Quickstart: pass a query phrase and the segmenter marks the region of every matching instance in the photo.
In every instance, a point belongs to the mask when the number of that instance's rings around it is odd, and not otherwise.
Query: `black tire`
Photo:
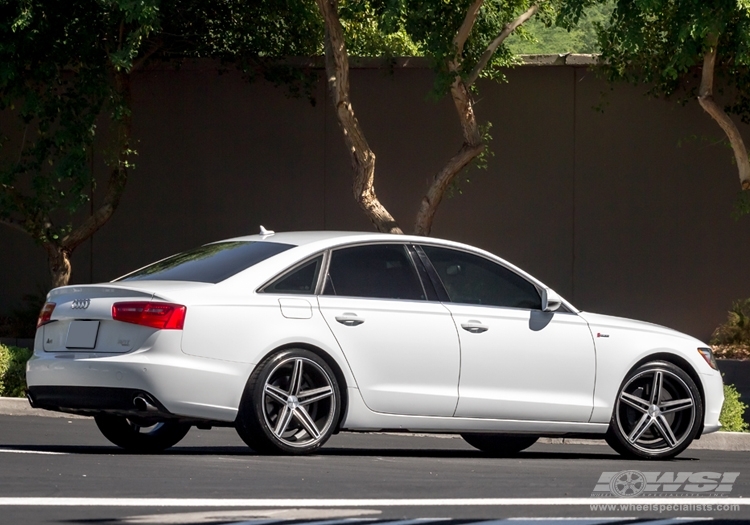
[[[605,439],[614,450],[626,457],[653,460],[661,460],[673,458],[688,447],[699,431],[703,420],[703,405],[699,390],[689,375],[679,367],[671,363],[662,361],[651,361],[630,372],[622,382],[615,401],[612,418]]]
[[[494,457],[508,457],[513,456],[533,445],[538,440],[538,436],[518,434],[493,434],[471,433],[460,434],[464,440],[469,444],[485,453]]]
[[[310,453],[322,446],[334,431],[340,415],[341,405],[340,389],[334,373],[325,361],[313,352],[302,349],[287,349],[271,355],[258,365],[249,379],[240,406],[236,422],[236,430],[245,443],[256,452],[264,454],[290,454],[297,455]]]
[[[135,421],[122,416],[108,415],[95,416],[95,421],[102,434],[112,443],[130,452],[147,453],[153,453],[160,452],[173,446],[183,439],[190,429],[190,425],[172,421],[159,422],[141,426]]]

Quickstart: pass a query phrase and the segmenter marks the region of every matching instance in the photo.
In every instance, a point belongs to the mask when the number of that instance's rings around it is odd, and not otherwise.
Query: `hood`
[[[592,333],[603,332],[610,330],[625,330],[641,332],[649,332],[663,336],[674,337],[689,341],[700,346],[710,346],[705,343],[687,334],[659,325],[642,321],[607,315],[581,311],[577,314],[589,324]]]

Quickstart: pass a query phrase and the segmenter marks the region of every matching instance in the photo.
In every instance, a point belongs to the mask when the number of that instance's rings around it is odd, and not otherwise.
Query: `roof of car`
[[[341,231],[290,231],[265,234],[259,234],[237,237],[225,241],[263,241],[289,244],[299,246],[316,242],[337,239],[344,239],[355,242],[359,240],[365,241],[376,240],[384,240],[407,241],[415,242],[420,241],[425,242],[428,238],[410,235],[405,235],[371,232]]]

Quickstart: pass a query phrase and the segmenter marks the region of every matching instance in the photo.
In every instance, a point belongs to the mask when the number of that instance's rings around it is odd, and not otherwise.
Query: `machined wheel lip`
[[[615,407],[615,416],[619,431],[627,444],[640,451],[652,455],[668,452],[677,449],[687,440],[695,426],[696,414],[696,399],[690,387],[681,377],[669,369],[661,367],[657,367],[637,373],[619,390]],[[680,436],[676,436],[666,416],[671,413],[681,412],[689,409],[690,415],[689,421]],[[641,398],[628,392],[628,388],[635,382],[648,375],[652,375],[650,399]],[[639,444],[642,435],[650,428],[654,428],[661,438],[664,445],[657,448]],[[624,406],[641,414],[639,420],[631,429],[626,431],[623,427],[621,411]],[[665,376],[672,382],[676,383],[682,390],[678,397],[665,401],[661,400]],[[658,395],[653,395],[658,385]]]
[[[290,356],[277,363],[265,378],[261,399],[261,408],[267,428],[274,439],[289,447],[302,448],[313,446],[325,440],[330,429],[334,422],[337,400],[337,392],[330,374],[318,363],[308,357]],[[292,362],[292,377],[290,378],[288,390],[284,390],[272,384],[280,369],[288,366]],[[292,441],[282,436],[293,420],[307,433],[308,439],[301,441]],[[328,413],[322,426],[318,427],[316,421],[320,421],[323,417],[313,420],[308,408],[317,405],[324,401],[328,401]],[[310,388],[302,389],[304,380],[309,378],[309,368],[305,367],[311,367],[323,384],[315,384]],[[276,422],[271,421],[267,408],[269,401],[280,407]]]
[[[148,435],[156,432],[163,428],[166,422],[160,421],[155,422],[148,425],[142,425],[138,423],[132,419],[126,417],[125,419],[128,425],[128,427],[136,433],[144,435]]]

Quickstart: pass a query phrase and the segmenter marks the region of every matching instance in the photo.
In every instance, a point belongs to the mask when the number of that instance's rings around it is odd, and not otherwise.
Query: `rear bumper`
[[[27,366],[27,381],[34,406],[60,411],[91,415],[103,412],[128,414],[135,409],[133,402],[138,393],[143,393],[164,416],[190,420],[205,420],[231,423],[235,420],[242,394],[253,365],[185,355],[180,348],[180,332],[165,330],[152,335],[140,349],[124,354],[110,354],[87,352],[46,352],[37,347]]]
[[[31,407],[84,415],[95,415],[103,413],[117,414],[126,416],[137,415],[157,415],[169,418],[175,416],[169,412],[163,404],[151,394],[142,390],[123,388],[100,387],[58,386],[30,386],[28,390],[28,397]],[[136,402],[137,398],[146,400],[151,409],[139,408]]]

